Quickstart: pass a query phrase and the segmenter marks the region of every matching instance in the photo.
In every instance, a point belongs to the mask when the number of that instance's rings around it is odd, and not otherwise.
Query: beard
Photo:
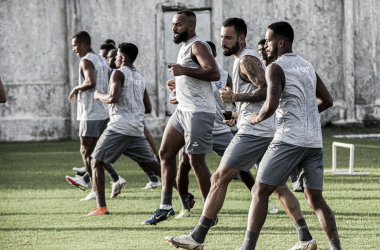
[[[188,38],[188,34],[186,30],[185,32],[179,33],[175,33],[173,34],[177,34],[179,35],[176,39],[175,35],[173,38],[173,42],[176,44],[178,44],[184,41]]]
[[[226,48],[229,50],[225,52],[223,50],[223,54],[226,56],[230,56],[236,53],[240,48],[238,41],[230,48],[229,48],[225,46],[222,48]]]
[[[267,54],[267,59],[273,60],[271,59],[276,59],[278,51],[278,47],[274,47],[276,48],[273,48],[272,52],[268,53]]]

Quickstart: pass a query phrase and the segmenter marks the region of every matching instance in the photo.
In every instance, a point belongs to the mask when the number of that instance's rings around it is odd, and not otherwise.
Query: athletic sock
[[[164,205],[170,205],[171,208],[172,205],[172,196],[173,192],[172,190],[168,191],[167,191],[163,189],[162,188],[161,199],[161,205],[162,205],[166,206]],[[160,210],[161,208],[161,207],[160,205]]]
[[[242,247],[241,245],[241,250],[254,250],[259,237],[259,234],[248,230],[246,232],[244,241]]]
[[[199,243],[203,243],[207,234],[209,230],[213,224],[214,220],[203,216],[202,215],[197,225],[194,230],[191,234],[192,238]]]
[[[88,174],[89,173],[85,173],[82,177],[85,183],[88,184],[90,182],[90,178]]]
[[[329,241],[330,249],[333,250],[342,250],[340,243],[340,239],[339,238],[337,239],[333,239]]]
[[[119,177],[117,173],[113,167],[111,165],[107,170],[108,175],[109,175],[112,180],[112,182],[117,182],[119,179]]]
[[[190,211],[189,200],[189,195],[187,194],[185,195],[180,195],[180,197],[182,205],[182,210],[186,210],[186,209]]]
[[[309,230],[305,220],[306,219],[302,218],[293,223],[298,233],[299,241],[308,241],[312,240],[312,237]]]
[[[98,208],[99,207],[105,207],[106,205],[105,191],[95,191],[97,203]]]
[[[157,176],[156,175],[153,170],[150,170],[146,172],[145,173],[149,179],[151,183],[152,182],[158,182]]]

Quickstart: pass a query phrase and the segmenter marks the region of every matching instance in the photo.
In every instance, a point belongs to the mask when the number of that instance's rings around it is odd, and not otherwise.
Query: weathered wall
[[[71,50],[71,38],[77,31],[84,30],[88,31],[92,37],[94,50],[97,50],[104,39],[111,38],[118,43],[126,41],[134,43],[139,47],[139,56],[135,64],[138,69],[146,79],[153,107],[152,113],[146,117],[148,127],[154,135],[161,136],[166,121],[165,112],[165,84],[162,80],[166,69],[163,63],[163,29],[172,26],[163,22],[163,6],[183,6],[185,2],[187,6],[197,8],[211,8],[211,23],[212,39],[219,51],[217,60],[220,65],[231,72],[233,59],[224,57],[220,48],[220,29],[222,21],[228,17],[240,17],[246,20],[248,27],[247,44],[256,49],[257,43],[264,36],[267,26],[274,21],[286,20],[293,25],[295,32],[294,51],[311,62],[333,95],[335,106],[322,114],[322,123],[351,120],[380,122],[380,85],[379,72],[380,59],[375,55],[380,49],[379,32],[376,24],[380,23],[380,5],[377,0],[356,1],[352,0],[314,0],[310,1],[270,0],[265,1],[259,0],[195,0],[179,2],[151,0],[134,1],[130,0],[98,1],[84,0],[46,1],[1,0],[0,8],[0,70],[7,93],[8,102],[1,105],[0,141],[47,140],[77,138],[78,124],[76,120],[76,105],[68,103],[67,96],[72,87],[77,84],[79,59]]]

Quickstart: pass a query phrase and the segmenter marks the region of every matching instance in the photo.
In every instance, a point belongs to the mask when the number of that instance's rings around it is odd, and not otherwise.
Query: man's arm
[[[117,70],[112,73],[110,83],[111,85],[110,90],[108,94],[104,94],[97,90],[94,93],[94,98],[103,102],[107,104],[115,103],[118,102],[120,95],[122,82],[124,82],[124,74]]]
[[[251,115],[250,120],[250,124],[254,125],[272,116],[275,112],[279,104],[279,102],[283,89],[285,82],[285,78],[284,73],[281,67],[273,63],[268,66],[265,74],[268,86],[267,89],[267,95],[266,100],[263,105],[259,113],[255,112]]]
[[[316,95],[319,113],[320,113],[329,108],[333,106],[333,100],[323,81],[321,79],[317,73],[316,72],[317,82],[316,91]]]
[[[265,71],[262,66],[260,60],[255,57],[247,55],[243,57],[240,61],[240,68],[241,76],[243,80],[248,81],[255,85],[258,88],[249,93],[244,93],[236,94],[229,90],[223,93],[221,93],[222,101],[226,103],[241,102],[260,102],[265,100],[267,92],[267,84],[265,78]]]
[[[198,62],[201,67],[202,68],[198,69],[183,67],[179,64],[168,64],[169,71],[175,76],[185,75],[191,77],[201,80],[206,81],[217,81],[220,79],[220,75],[218,67],[216,62],[214,58],[208,49],[206,45],[200,42],[194,42],[192,46],[192,53],[196,58]]]
[[[145,114],[150,113],[151,113],[152,109],[152,107],[151,103],[150,98],[146,89],[145,88],[144,93],[143,101],[145,108]]]
[[[5,103],[7,100],[4,87],[2,81],[0,77],[0,103]]]
[[[84,79],[85,79],[82,84],[75,87],[73,89],[69,95],[69,102],[73,102],[79,91],[84,91],[88,89],[92,88],[96,86],[96,80],[93,68],[93,64],[90,61],[86,60],[82,60],[80,64],[81,70],[83,74]]]

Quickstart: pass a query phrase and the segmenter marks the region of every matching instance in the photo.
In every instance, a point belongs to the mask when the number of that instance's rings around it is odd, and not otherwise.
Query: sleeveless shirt
[[[215,118],[214,123],[213,134],[218,134],[228,132],[230,132],[230,128],[227,124],[223,122],[224,118],[224,116],[222,110],[226,110],[226,104],[222,102],[220,95],[219,90],[222,89],[222,85],[223,85],[227,86],[228,74],[229,73],[223,70],[224,69],[219,68],[220,75],[221,77],[219,81],[213,81],[212,84],[213,91],[215,100],[216,108]]]
[[[276,129],[276,122],[275,115],[269,118],[256,125],[252,126],[249,122],[250,115],[254,112],[259,112],[264,102],[264,101],[260,102],[236,102],[236,106],[238,115],[238,121],[237,125],[239,134],[248,134],[263,137],[273,137]],[[253,91],[258,88],[252,83],[244,81],[240,76],[240,59],[247,55],[255,57],[260,60],[262,66],[265,71],[265,66],[261,58],[256,51],[249,47],[245,47],[237,56],[235,59],[233,67],[233,92],[237,94],[244,93],[249,93]]]
[[[312,65],[303,58],[294,53],[288,53],[283,55],[274,63],[280,66],[284,72],[285,78],[285,86],[282,93],[276,115],[278,119],[278,127],[273,141],[281,141],[298,146],[312,148],[323,148],[320,118],[316,98],[316,81],[317,83],[316,73]]]
[[[211,82],[196,79],[185,75],[175,76],[176,88],[176,94],[179,104],[177,108],[182,111],[203,112],[211,113],[215,113],[215,102]],[[184,67],[198,69],[202,67],[193,61],[191,54],[191,50],[193,43],[197,41],[201,42],[207,46],[211,54],[212,54],[210,46],[196,35],[190,39],[184,44],[183,43],[178,55],[177,63]]]
[[[110,108],[109,113],[110,117],[110,121],[107,128],[108,129],[121,134],[133,136],[144,136],[143,132],[144,128],[143,121],[145,112],[145,108],[143,100],[146,86],[145,79],[137,71],[126,66],[124,66],[117,70],[124,74],[125,78],[123,86],[122,86],[118,102],[110,104]]]
[[[103,93],[108,93],[108,64],[106,60],[100,55],[96,53],[89,53],[80,60],[87,60],[91,62],[94,68],[94,72],[96,81],[96,87],[88,89],[84,91],[79,91],[77,97],[77,120],[104,120],[108,118],[108,105],[99,100],[94,100],[94,95],[95,89]],[[79,85],[83,84],[84,78],[80,66],[79,67]]]

